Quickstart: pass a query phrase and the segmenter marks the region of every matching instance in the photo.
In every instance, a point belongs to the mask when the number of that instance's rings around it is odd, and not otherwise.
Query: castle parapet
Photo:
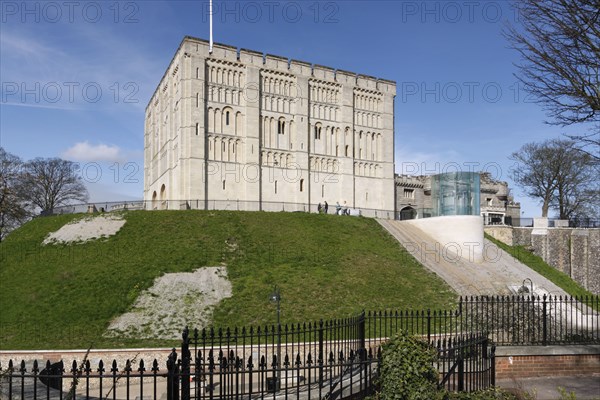
[[[258,67],[262,67],[264,62],[263,53],[256,51],[245,49],[241,49],[239,55],[240,62],[246,64],[250,64],[254,65]]]

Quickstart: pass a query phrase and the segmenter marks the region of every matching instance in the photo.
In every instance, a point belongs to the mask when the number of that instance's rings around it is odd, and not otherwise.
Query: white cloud
[[[79,142],[62,153],[63,158],[74,161],[84,161],[88,162],[93,161],[117,162],[126,159],[121,149],[117,146],[113,145],[111,146],[103,144],[91,145],[86,141],[84,142]]]

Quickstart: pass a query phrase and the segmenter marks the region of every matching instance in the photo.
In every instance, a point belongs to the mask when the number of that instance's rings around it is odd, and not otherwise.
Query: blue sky
[[[489,171],[494,178],[509,181],[510,154],[525,143],[558,137],[563,133],[586,133],[582,128],[559,128],[544,124],[545,115],[541,107],[530,100],[513,75],[518,56],[507,44],[501,33],[504,24],[518,22],[518,17],[506,1],[214,1],[214,41],[396,81],[398,90],[395,106],[396,172],[414,174],[433,173],[465,169]],[[79,172],[87,183],[93,201],[141,198],[143,187],[143,131],[145,106],[185,34],[208,39],[208,1],[60,1],[5,1],[1,2],[0,41],[0,145],[23,159],[57,156],[79,162]],[[528,199],[515,187],[514,194],[522,204],[525,217],[541,214],[536,201]]]

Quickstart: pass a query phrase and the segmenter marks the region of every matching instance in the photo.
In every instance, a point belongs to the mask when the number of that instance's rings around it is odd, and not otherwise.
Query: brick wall
[[[506,347],[498,348],[496,356],[496,379],[561,376],[583,375],[600,377],[600,346],[550,346],[546,347],[526,347],[522,348],[512,347]]]

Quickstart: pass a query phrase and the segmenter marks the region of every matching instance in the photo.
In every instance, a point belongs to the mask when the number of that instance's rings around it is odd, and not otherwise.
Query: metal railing
[[[0,398],[15,399],[166,399],[171,400],[204,399],[273,398],[320,399],[363,398],[373,391],[383,344],[400,329],[421,337],[439,350],[436,364],[439,374],[438,386],[449,390],[470,391],[488,388],[494,384],[494,345],[547,345],[600,344],[600,297],[523,296],[461,297],[457,309],[449,311],[385,311],[367,312],[351,318],[323,321],[250,328],[184,330],[181,352],[172,351],[166,364],[160,364],[155,360],[149,365],[142,360],[128,360],[119,367],[116,361],[106,365],[101,361],[95,366],[87,359],[67,365],[46,363],[44,370],[37,362],[8,363],[0,366]]]
[[[192,199],[190,200],[149,200],[129,201],[99,202],[60,206],[44,214],[46,215],[67,214],[93,212],[106,212],[128,210],[214,210],[247,211],[288,212],[303,212],[318,213],[318,203],[307,203],[260,201],[228,200],[212,200]],[[390,219],[394,219],[394,211],[377,209],[343,206],[344,205],[328,204],[327,214],[334,214]]]
[[[600,296],[589,296],[573,297],[545,296],[494,296],[464,297],[460,298],[457,310],[427,311],[376,311],[367,313],[366,335],[367,347],[372,344],[376,346],[381,338],[385,338],[402,329],[430,340],[444,339],[465,334],[486,334],[497,346],[510,345],[525,346],[552,345],[600,344]]]
[[[566,227],[573,228],[600,228],[600,219],[588,218],[572,218],[568,220]],[[506,220],[504,225],[519,227],[533,227],[535,218],[529,217],[522,217],[520,218],[515,218],[515,220]],[[548,221],[549,227],[559,227],[556,221],[562,221],[558,218],[549,218]]]
[[[438,353],[436,365],[440,375],[439,388],[444,388],[451,391],[461,391],[471,392],[495,386],[495,345],[491,345],[489,339],[484,335],[471,335],[437,340],[435,345]]]

